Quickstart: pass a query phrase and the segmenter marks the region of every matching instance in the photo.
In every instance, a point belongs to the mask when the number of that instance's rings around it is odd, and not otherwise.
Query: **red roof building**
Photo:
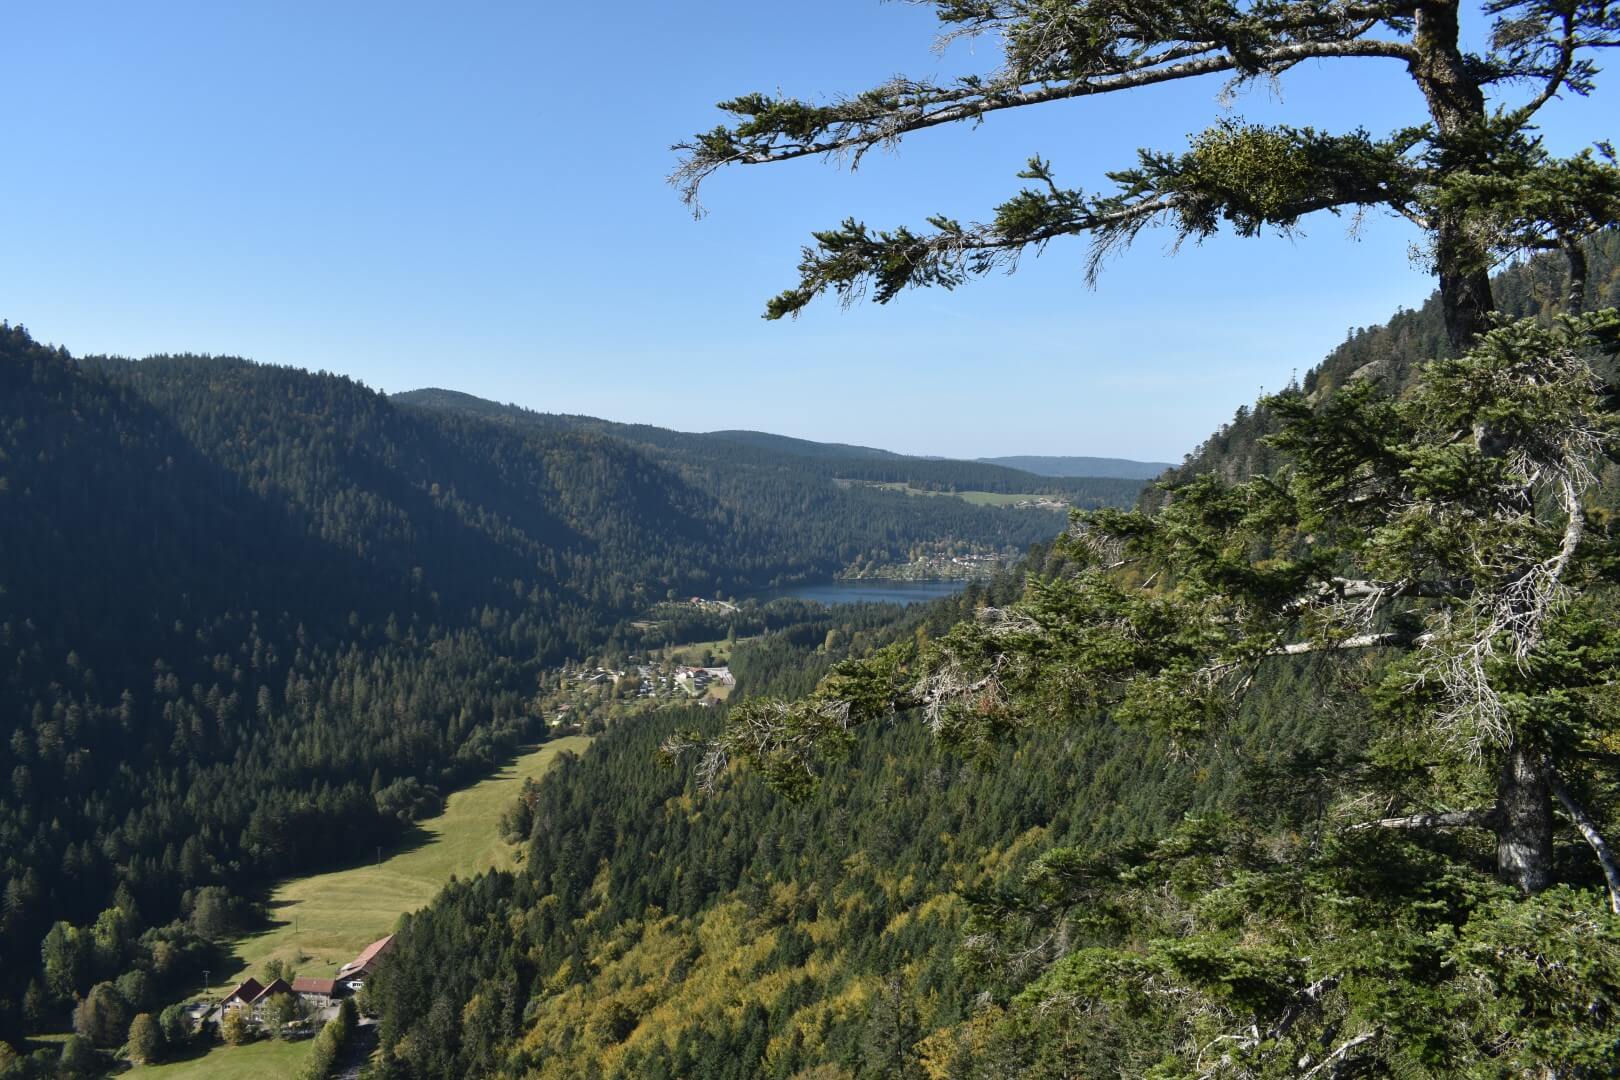
[[[339,984],[336,979],[300,978],[292,980],[291,990],[307,1003],[324,1008],[339,994]]]
[[[257,1021],[263,1021],[266,1006],[273,997],[280,994],[292,994],[292,986],[283,979],[277,978],[269,984],[262,987],[257,994],[248,1002],[253,1019]]]
[[[231,990],[222,1001],[222,1009],[231,1009],[245,1007],[260,996],[265,988],[255,979],[250,977]]]
[[[369,945],[353,960],[339,969],[336,978],[339,982],[362,980],[374,970],[377,960],[389,950],[394,939],[394,935],[389,935]]]

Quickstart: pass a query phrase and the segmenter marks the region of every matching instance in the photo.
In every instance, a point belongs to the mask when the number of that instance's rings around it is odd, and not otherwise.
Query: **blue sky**
[[[1140,145],[1173,149],[1221,115],[1380,132],[1422,118],[1417,94],[1394,61],[1320,63],[1222,106],[1218,79],[1005,114],[977,128],[930,131],[850,172],[814,160],[728,172],[706,189],[707,218],[695,222],[666,183],[673,142],[720,121],[713,102],[752,89],[811,97],[861,89],[894,74],[947,76],[994,62],[986,42],[935,55],[928,9],[858,0],[803,4],[623,2],[616,5],[347,3],[59,3],[8,4],[0,112],[9,147],[0,177],[0,315],[78,353],[209,352],[347,373],[389,392],[436,384],[531,407],[700,430],[737,426],[956,457],[1033,452],[1177,459],[1242,404],[1312,365],[1353,326],[1379,322],[1432,288],[1409,254],[1413,229],[1385,218],[1315,220],[1295,239],[1218,240],[1166,257],[1168,236],[1149,233],[1089,291],[1082,280],[1083,243],[1057,245],[1019,270],[954,292],[910,292],[887,307],[819,304],[795,322],[763,322],[763,301],[790,283],[807,233],[852,215],[876,226],[914,222],[935,211],[972,221],[1019,185],[1013,175],[1033,152],[1050,157],[1063,181],[1095,188]],[[1568,149],[1614,133],[1614,91],[1547,110],[1548,142]]]

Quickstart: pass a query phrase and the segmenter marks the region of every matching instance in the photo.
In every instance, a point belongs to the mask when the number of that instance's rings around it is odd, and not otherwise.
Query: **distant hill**
[[[837,443],[825,443],[753,431],[733,430],[691,434],[642,424],[625,424],[584,416],[536,412],[513,405],[503,405],[456,391],[428,388],[391,395],[395,404],[438,413],[472,416],[546,434],[587,433],[619,440],[651,453],[666,466],[702,471],[703,483],[734,481],[744,476],[776,486],[790,473],[797,481],[820,484],[836,479],[902,485],[933,492],[981,491],[1002,494],[1056,495],[1081,508],[1130,504],[1140,492],[1143,480],[1163,469],[1157,466],[1138,476],[1113,473],[1051,475],[1018,469],[1001,463],[903,455],[891,451]]]
[[[998,465],[1048,477],[1090,477],[1147,480],[1154,478],[1173,466],[1169,462],[1145,462],[1126,459],[1077,456],[1033,456],[1023,455],[985,458],[976,459],[981,462]]]
[[[748,430],[729,430],[708,433],[713,437],[803,456],[831,458],[873,458],[897,459],[905,456],[888,450],[838,443],[822,443],[786,436]]]
[[[1394,393],[1411,384],[1427,360],[1451,355],[1438,294],[1434,294],[1419,308],[1400,311],[1385,324],[1351,330],[1344,341],[1299,380],[1303,389],[1315,399],[1324,398],[1354,378],[1370,378]],[[1193,451],[1166,479],[1180,483],[1211,472],[1232,483],[1276,469],[1280,458],[1264,439],[1276,429],[1273,415],[1262,405],[1240,407],[1234,416]],[[1561,255],[1540,257],[1508,267],[1493,279],[1494,300],[1503,315],[1515,318],[1547,314],[1557,309],[1565,287],[1566,263]],[[1620,305],[1620,229],[1610,229],[1591,238],[1587,244],[1588,273],[1587,310]],[[1609,466],[1604,483],[1620,490],[1620,466]],[[1147,488],[1143,501],[1151,507],[1162,501],[1163,493]]]
[[[917,497],[878,486],[1057,494],[1078,505],[1129,505],[1141,485],[1117,480],[1051,480],[989,464],[932,461],[745,432],[695,435],[579,417],[547,416],[440,390],[389,398],[347,378],[220,357],[76,358],[0,321],[0,794],[0,1041],[17,1042],[25,1028],[129,968],[152,969],[157,994],[177,995],[198,984],[210,947],[190,930],[167,925],[208,889],[227,913],[271,879],[336,864],[398,838],[421,809],[546,730],[532,698],[557,663],[642,650],[641,612],[674,596],[740,595],[782,582],[830,576],[852,565],[905,562],[920,545],[1022,550],[1063,530],[1064,514]],[[150,923],[126,924],[125,949],[84,953],[29,1019],[19,1004],[43,975],[41,942],[57,919],[86,927],[123,900]],[[147,927],[179,958],[155,967]]]

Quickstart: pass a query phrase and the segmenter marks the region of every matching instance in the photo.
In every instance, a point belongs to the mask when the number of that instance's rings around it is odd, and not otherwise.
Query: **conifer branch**
[[[689,205],[696,206],[701,184],[723,166],[765,164],[813,156],[847,156],[854,166],[872,148],[895,144],[906,135],[945,124],[979,120],[994,112],[1116,92],[1214,74],[1241,72],[1247,77],[1278,71],[1310,59],[1385,57],[1411,62],[1415,55],[1410,45],[1399,41],[1365,40],[1293,42],[1242,57],[1209,42],[1188,43],[1122,63],[1112,70],[1054,85],[1044,79],[1025,84],[969,77],[953,88],[898,79],[856,97],[825,106],[755,94],[722,103],[720,108],[749,118],[733,128],[720,127],[672,147],[683,156],[669,179]]]

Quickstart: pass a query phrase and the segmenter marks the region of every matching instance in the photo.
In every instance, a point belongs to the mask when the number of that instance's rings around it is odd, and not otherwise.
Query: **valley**
[[[1246,813],[1278,739],[1352,761],[1367,737],[1330,708],[1278,735],[1277,718],[1317,691],[1304,670],[1268,669],[1209,756],[1167,759],[1161,734],[1114,721],[1005,739],[977,710],[941,729],[869,722],[826,747],[797,741],[791,758],[723,762],[710,787],[674,756],[766,717],[766,728],[887,660],[975,642],[974,613],[1011,610],[1081,579],[1062,513],[1017,508],[1030,496],[1078,505],[1086,483],[970,469],[947,483],[951,463],[734,433],[696,436],[565,418],[385,398],[342,379],[208,358],[76,362],[9,331],[2,433],[10,516],[0,632],[11,651],[0,694],[24,723],[6,744],[12,784],[0,804],[6,883],[7,1023],[32,1027],[31,1060],[44,1061],[139,1010],[155,1014],[270,967],[321,978],[396,926],[401,934],[368,1002],[380,1023],[382,1075],[450,1077],[509,1060],[543,1076],[791,1078],[842,1061],[856,1071],[895,1030],[935,1072],[986,1054],[1020,1061],[1015,992],[984,1013],[960,975],[964,926],[1019,949],[1019,922],[984,915],[1078,851],[1131,863],[1205,814]],[[294,1075],[312,1042],[210,1047],[179,1034],[153,1076]],[[1269,467],[1259,413],[1243,412],[1178,470],[1178,481]],[[1319,386],[1422,333],[1422,313],[1349,341],[1307,379]],[[1297,830],[1308,788],[1275,804]],[[885,695],[916,685],[904,667],[882,674]],[[113,536],[83,528],[110,505]],[[944,491],[988,492],[975,506]]]
[[[0,90],[13,158],[0,178],[0,1079],[4,1080],[1616,1080],[1620,1057],[1620,157],[1613,144],[1620,0],[917,0],[903,4],[90,4],[10,4]]]
[[[447,797],[443,812],[420,822],[394,850],[381,850],[381,858],[343,869],[282,882],[271,890],[266,906],[270,927],[226,943],[230,965],[216,972],[200,999],[218,999],[250,975],[265,980],[266,964],[278,962],[290,982],[293,974],[326,979],[373,941],[392,933],[400,916],[427,905],[451,880],[514,867],[517,850],[500,836],[497,824],[526,784],[545,775],[561,754],[583,754],[591,742],[586,736],[559,736],[537,747],[524,748],[494,774]],[[220,1045],[178,1064],[137,1069],[137,1075],[161,1078],[238,1075],[290,1080],[297,1075],[309,1043],[268,1041],[237,1047]]]
[[[227,943],[237,967],[214,972],[208,992],[217,996],[275,960],[301,975],[327,979],[368,944],[391,933],[399,916],[424,906],[450,880],[513,867],[518,852],[499,836],[498,821],[528,781],[544,777],[560,755],[584,753],[591,739],[567,734],[534,747],[525,747],[491,775],[445,798],[443,812],[422,820],[391,849],[383,847],[380,860],[361,857],[355,866],[286,881],[271,889],[266,907],[271,927]]]

